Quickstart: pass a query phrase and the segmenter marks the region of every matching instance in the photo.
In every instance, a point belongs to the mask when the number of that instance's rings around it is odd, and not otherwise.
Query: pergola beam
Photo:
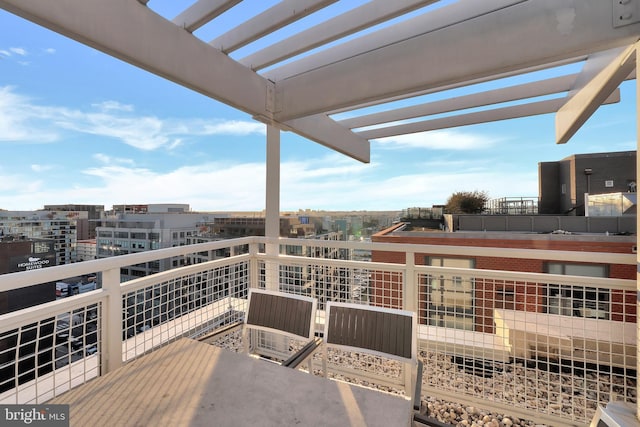
[[[31,0],[0,0],[0,7],[13,13],[131,64],[253,115],[266,115],[267,80],[256,74],[178,26],[158,15],[137,1],[125,0],[59,0],[53,1]]]
[[[258,39],[263,36],[283,27],[337,1],[338,0],[284,0],[258,15],[244,22],[235,28],[212,40],[209,44],[226,53],[232,52]]]
[[[449,26],[461,23],[473,18],[526,0],[485,0],[481,2],[474,2],[463,5],[455,4],[423,14],[400,23],[386,27],[375,32],[324,50],[274,68],[263,74],[272,81],[279,81],[320,68],[326,65],[340,62],[368,52],[372,52],[382,47],[391,46],[419,35],[437,31]]]
[[[232,7],[243,1],[241,0],[199,0],[173,19],[172,22],[177,25],[181,26],[187,31],[192,32],[206,24]]]
[[[636,54],[640,41],[626,48],[614,49],[596,57],[591,64],[588,60],[585,66],[585,78],[580,80],[580,84],[571,94],[569,99],[556,114],[556,144],[566,143],[579,129],[608,96],[616,89],[635,68]]]
[[[356,134],[368,139],[377,139],[394,136],[470,125],[531,116],[551,113],[555,112],[565,104],[566,100],[565,98],[554,99],[480,111],[471,113],[455,115],[442,118],[421,121],[405,124],[374,129],[360,132],[356,132]],[[618,89],[611,94],[602,104],[616,103],[620,101],[620,94]]]
[[[255,70],[259,70],[339,39],[421,7],[426,6],[438,0],[373,0],[312,27],[258,51],[239,60],[239,62]]]
[[[432,102],[365,115],[338,121],[342,125],[351,129],[371,126],[386,123],[474,108],[537,97],[569,91],[573,87],[577,74],[572,74],[508,87],[440,100]]]
[[[369,163],[370,159],[370,144],[368,140],[348,130],[327,116],[322,114],[300,118],[284,123],[292,128],[299,134],[311,140],[365,163]]]
[[[625,45],[635,42],[640,31],[640,22],[617,28],[612,27],[613,11],[611,2],[596,0],[584,0],[577,2],[566,0],[546,0],[526,1],[496,9],[499,0],[481,2],[488,12],[459,23],[434,30],[426,25],[439,13],[452,15],[449,21],[465,13],[466,3],[457,3],[403,23],[404,32],[401,41],[389,44],[379,44],[378,33],[372,34],[378,44],[378,48],[347,57],[276,81],[281,95],[281,109],[275,118],[280,121],[335,110],[343,109],[412,92],[417,92],[506,73]],[[361,46],[368,44],[365,37],[358,42]]]

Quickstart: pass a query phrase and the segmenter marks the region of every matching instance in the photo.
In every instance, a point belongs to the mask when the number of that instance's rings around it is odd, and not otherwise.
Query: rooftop
[[[637,405],[636,280],[630,279],[415,265],[416,254],[430,249],[408,245],[279,240],[280,132],[290,131],[360,161],[371,162],[370,141],[392,136],[547,113],[556,113],[556,143],[566,143],[601,104],[618,101],[620,82],[635,77],[640,21],[636,18],[638,1],[612,2],[598,0],[370,1],[336,14],[327,0],[283,1],[260,9],[250,2],[201,0],[194,2],[71,0],[52,2],[32,0],[0,0],[1,8],[242,111],[267,125],[266,236],[172,248],[0,276],[0,292],[77,275],[102,273],[102,289],[1,316],[0,334],[9,344],[2,351],[2,403],[42,403],[182,336],[196,337],[225,324],[228,316],[244,311],[247,289],[263,287],[315,295],[321,308],[329,299],[403,308],[417,313],[420,321],[419,341],[426,366],[423,382],[425,394],[461,402],[467,408],[478,404],[552,425],[585,425],[600,405],[618,398]],[[231,256],[120,283],[121,268],[221,248]],[[527,258],[589,264],[609,262],[635,271],[636,257],[630,253],[561,253],[525,248]],[[357,249],[395,252],[398,263],[357,261],[336,256]],[[450,254],[486,256],[486,248],[451,247]],[[301,24],[289,37],[272,42],[268,38],[290,24]],[[316,13],[326,13],[316,26],[304,26],[304,18]],[[221,28],[220,21],[233,24],[229,30],[213,35],[208,30]],[[461,88],[470,89],[464,96],[451,91]],[[295,245],[297,257],[285,252]],[[502,257],[520,257],[505,250]]]

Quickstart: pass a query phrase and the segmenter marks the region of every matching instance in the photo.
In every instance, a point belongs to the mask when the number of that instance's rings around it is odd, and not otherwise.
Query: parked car
[[[70,284],[65,282],[56,282],[56,297],[61,298],[79,294],[97,289],[97,285],[95,281],[86,283],[82,282],[78,282],[74,284]]]

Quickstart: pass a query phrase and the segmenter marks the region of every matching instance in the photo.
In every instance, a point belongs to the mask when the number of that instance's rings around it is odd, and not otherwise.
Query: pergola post
[[[640,86],[638,83],[638,78],[640,78],[640,54],[637,42],[636,44],[636,142],[636,184],[640,184],[640,160],[638,157],[638,153],[640,150]],[[636,304],[636,350],[637,354],[636,361],[637,367],[635,372],[640,372],[640,331],[638,319],[638,314],[640,314],[640,252],[636,251],[636,287],[637,291]],[[637,199],[636,201],[636,249],[640,240],[638,237],[638,232],[640,229],[640,217],[638,217],[637,208]],[[637,404],[636,417],[640,422],[640,399]]]
[[[265,280],[267,289],[271,289],[278,290],[278,263],[275,261],[279,251],[279,246],[277,242],[280,232],[280,129],[268,123],[267,128],[266,161],[266,203],[265,226],[265,235],[268,240],[265,248],[268,260],[265,270]]]

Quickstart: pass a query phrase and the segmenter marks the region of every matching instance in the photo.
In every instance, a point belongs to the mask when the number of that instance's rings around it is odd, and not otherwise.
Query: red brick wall
[[[633,244],[629,242],[598,242],[551,240],[523,240],[472,238],[452,238],[417,236],[395,236],[385,235],[389,230],[373,235],[372,242],[437,245],[506,248],[615,253],[631,253]],[[475,303],[476,330],[484,332],[493,332],[493,309],[502,307],[512,309],[542,312],[544,306],[545,288],[534,283],[503,283],[499,281],[476,279],[474,299]],[[544,273],[545,261],[541,260],[497,257],[475,256],[475,269],[482,269]],[[611,297],[611,320],[632,322],[636,322],[636,291],[613,291]],[[371,280],[374,287],[373,300],[374,304],[379,305],[400,307],[402,299],[401,283],[390,284],[386,282],[384,289],[379,289],[374,275]],[[610,264],[608,277],[635,280],[637,268],[633,265]],[[404,253],[385,251],[372,251],[372,262],[379,262],[404,264],[406,257]],[[415,265],[424,265],[427,256],[441,256],[452,258],[456,256],[433,253],[415,253]],[[500,289],[514,290],[513,301],[502,301]],[[426,309],[426,301],[419,301],[418,306],[423,316]],[[392,294],[398,299],[388,297]]]

